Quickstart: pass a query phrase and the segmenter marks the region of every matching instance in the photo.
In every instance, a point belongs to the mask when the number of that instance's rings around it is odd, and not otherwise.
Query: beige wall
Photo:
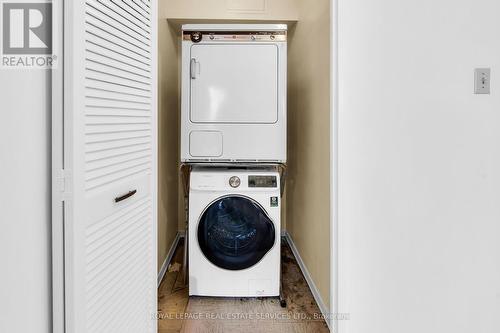
[[[320,293],[325,305],[329,306],[330,260],[329,252],[330,164],[329,128],[330,120],[330,98],[329,73],[330,59],[329,28],[330,24],[328,0],[317,0],[313,1],[300,1],[299,6],[299,20],[290,32],[288,73],[289,77],[288,104],[288,171],[286,197],[287,205],[287,229],[295,243]]]
[[[180,78],[179,74],[180,36],[180,25],[186,23],[223,21],[227,23],[246,21],[250,23],[258,21],[289,22],[296,21],[298,17],[297,0],[266,0],[264,10],[258,10],[263,0],[238,0],[234,2],[245,5],[236,10],[231,0],[159,0],[159,91],[159,163],[158,264],[159,270],[164,261],[177,232],[185,229],[184,196],[179,175],[179,137]]]
[[[159,36],[158,46],[159,52],[158,63],[159,121],[158,129],[159,143],[159,158],[158,175],[159,179],[158,196],[158,271],[163,263],[178,230],[178,185],[179,138],[179,116],[178,71],[177,61],[178,57],[176,43],[176,35],[169,26],[165,16],[166,1],[159,1],[159,20],[158,24]]]

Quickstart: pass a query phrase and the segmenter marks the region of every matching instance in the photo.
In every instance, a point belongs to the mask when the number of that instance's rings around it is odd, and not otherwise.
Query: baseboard
[[[282,231],[282,235],[286,240],[292,252],[295,257],[300,268],[312,293],[315,300],[321,312],[325,318],[330,318],[329,311],[322,299],[318,289],[315,284],[307,268],[300,255],[298,250],[293,241],[290,234],[286,231]],[[332,330],[330,324],[330,320],[324,319],[329,328],[331,332]]]
[[[157,286],[159,287],[161,282],[162,281],[175,252],[176,249],[181,238],[185,237],[185,232],[183,231],[178,231],[175,238],[163,263],[161,268],[158,274]]]

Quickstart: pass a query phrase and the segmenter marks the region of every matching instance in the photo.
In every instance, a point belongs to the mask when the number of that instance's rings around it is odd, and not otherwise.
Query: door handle
[[[191,79],[196,79],[196,69],[197,62],[195,58],[191,58],[190,67],[190,69]]]
[[[132,196],[137,193],[137,190],[131,190],[133,191],[129,191],[128,193],[121,196],[115,198],[115,203],[117,203],[131,197]]]

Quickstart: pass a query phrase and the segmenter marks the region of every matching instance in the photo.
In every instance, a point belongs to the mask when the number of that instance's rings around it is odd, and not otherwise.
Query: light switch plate
[[[490,68],[476,68],[474,71],[474,83],[475,81],[474,89],[474,93],[477,94],[490,94],[490,88],[491,72]]]

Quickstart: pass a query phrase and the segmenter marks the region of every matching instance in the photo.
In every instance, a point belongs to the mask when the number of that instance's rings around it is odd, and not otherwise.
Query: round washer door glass
[[[239,270],[251,267],[260,261],[273,246],[275,242],[275,231],[274,224],[261,207],[256,202],[249,198],[236,196],[221,198],[212,203],[205,211],[201,217],[197,230],[199,246],[206,258],[216,266],[230,270]]]

